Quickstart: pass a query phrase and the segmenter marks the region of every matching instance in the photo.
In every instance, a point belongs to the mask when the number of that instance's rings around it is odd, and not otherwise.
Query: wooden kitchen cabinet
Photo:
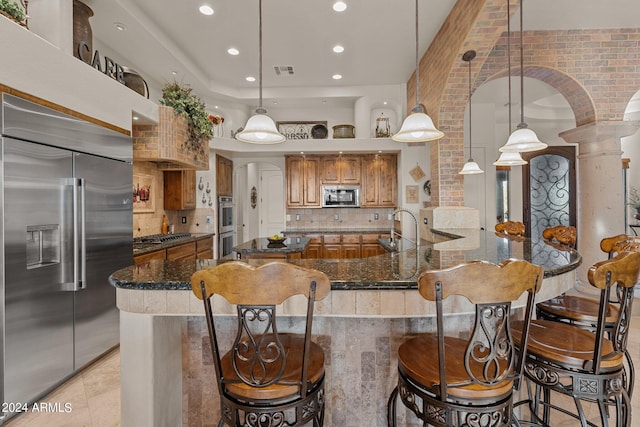
[[[364,156],[363,165],[361,197],[361,207],[393,207],[397,205],[397,158],[396,154],[376,154]]]
[[[162,260],[166,259],[166,249],[154,251],[152,252],[148,252],[134,257],[134,264],[138,264],[146,262],[153,260]]]
[[[327,259],[339,259],[342,257],[341,248],[341,234],[328,234],[323,236],[322,254],[322,258]]]
[[[164,171],[164,210],[180,210],[195,209],[196,205],[196,187],[195,178],[196,174],[195,170],[179,170],[175,171]]]
[[[196,259],[213,259],[213,237],[210,237],[202,239],[196,241]]]
[[[361,251],[360,234],[343,234],[342,237],[341,254],[341,258],[361,258]]]
[[[196,242],[190,242],[180,245],[171,247],[166,249],[166,260],[196,260]]]
[[[216,192],[218,196],[233,196],[233,161],[222,156],[216,154]]]
[[[360,184],[361,178],[361,166],[362,158],[358,155],[349,155],[341,156],[321,156],[321,183],[331,185],[356,185]]]
[[[322,257],[322,235],[314,234],[305,234],[304,237],[309,237],[310,241],[306,248],[302,254],[302,258],[311,259],[318,259]]]
[[[320,188],[319,180],[320,162],[319,157],[313,156],[286,156],[286,173],[287,195],[287,207],[293,208],[306,207],[321,207]]]
[[[390,235],[370,234],[363,234],[362,237],[361,254],[363,258],[381,255],[386,252],[384,248],[378,243],[378,238],[384,237],[388,237]]]

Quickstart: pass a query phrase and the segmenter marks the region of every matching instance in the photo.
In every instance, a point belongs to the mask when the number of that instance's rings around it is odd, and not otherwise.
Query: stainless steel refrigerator
[[[0,118],[2,134],[1,143],[2,193],[0,214],[2,227],[2,313],[0,326],[3,338],[2,402],[33,402],[119,342],[119,316],[115,302],[115,289],[108,284],[108,276],[116,270],[132,264],[132,146],[130,137],[4,93]]]

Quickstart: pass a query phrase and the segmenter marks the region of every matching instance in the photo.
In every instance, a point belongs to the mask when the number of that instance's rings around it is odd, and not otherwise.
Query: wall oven
[[[234,243],[235,231],[234,212],[233,201],[232,197],[226,196],[218,196],[218,259],[223,258],[231,253]]]

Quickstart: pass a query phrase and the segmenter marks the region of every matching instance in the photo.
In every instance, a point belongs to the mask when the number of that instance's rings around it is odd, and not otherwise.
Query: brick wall
[[[420,62],[420,98],[437,127],[445,133],[445,137],[438,141],[430,143],[432,179],[432,206],[460,206],[464,205],[463,178],[458,173],[464,163],[464,113],[468,100],[468,66],[461,58],[463,53],[471,48],[478,53],[472,64],[472,90],[485,82],[508,74],[506,48],[507,5],[505,0],[487,0],[483,1],[459,0]],[[628,29],[548,31],[524,31],[524,76],[540,79],[558,90],[567,100],[574,112],[577,126],[607,121],[621,121],[626,107],[633,94],[640,88],[640,28]],[[511,31],[511,75],[520,75],[520,59],[519,32]],[[407,83],[407,108],[411,109],[415,104],[414,74]],[[518,1],[511,1],[512,25],[519,19]],[[526,30],[526,8],[524,26]]]

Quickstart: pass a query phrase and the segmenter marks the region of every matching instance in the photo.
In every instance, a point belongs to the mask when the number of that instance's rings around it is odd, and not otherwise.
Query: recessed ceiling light
[[[278,102],[274,100],[273,102],[272,100],[273,105],[277,105],[278,103]]]
[[[335,74],[331,77],[335,80],[339,80],[342,79],[342,75],[340,74]]]
[[[235,48],[232,47],[227,50],[228,54],[232,55],[234,56],[239,55],[239,50]]]
[[[218,109],[219,107],[220,106],[216,105],[215,104],[214,109]]]
[[[114,25],[115,28],[120,31],[125,31],[127,30],[127,26],[124,24],[119,22],[115,22]]]
[[[255,82],[256,80],[256,78],[252,76],[248,76],[247,78],[246,76],[246,81],[251,82]]]
[[[334,53],[341,53],[345,50],[343,46],[339,45],[335,45],[332,49]]]
[[[139,120],[139,117],[137,116],[133,116],[133,120],[135,121]]]
[[[171,74],[175,76],[176,74],[177,76],[177,72],[175,71],[171,71]]]
[[[204,4],[199,7],[200,14],[201,13],[208,16],[211,15],[215,14],[214,13],[214,9],[211,6]]]
[[[347,7],[346,3],[342,1],[338,1],[333,4],[333,10],[337,12],[343,12]]]
[[[383,101],[383,105],[387,105],[389,103],[387,101]]]

